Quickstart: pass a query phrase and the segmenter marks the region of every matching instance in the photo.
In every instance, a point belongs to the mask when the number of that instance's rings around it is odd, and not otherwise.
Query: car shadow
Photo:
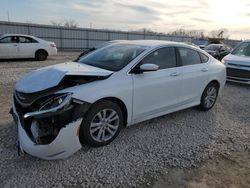
[[[20,59],[0,59],[0,62],[6,62],[4,63],[9,62],[18,62],[31,61],[37,61],[33,58],[24,58]]]

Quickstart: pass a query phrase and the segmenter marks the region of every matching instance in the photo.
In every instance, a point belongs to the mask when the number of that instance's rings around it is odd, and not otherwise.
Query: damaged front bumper
[[[79,129],[83,119],[82,115],[80,116],[79,107],[76,113],[74,110],[74,118],[70,121],[66,121],[64,125],[58,129],[56,136],[47,143],[38,142],[35,138],[34,133],[35,129],[32,130],[32,125],[37,123],[38,125],[39,118],[50,118],[50,116],[56,116],[60,115],[60,112],[65,113],[64,109],[58,108],[51,112],[45,111],[44,114],[39,112],[30,113],[20,114],[17,109],[15,99],[13,96],[13,101],[12,108],[11,112],[17,126],[18,134],[18,138],[20,150],[24,153],[24,152],[36,157],[47,160],[59,159],[63,159],[67,158],[74,153],[78,151],[82,147],[79,138]],[[28,122],[33,122],[31,123],[26,123],[28,118]],[[86,112],[86,104],[84,108]],[[27,130],[27,126],[29,126],[29,130]],[[80,105],[81,107],[84,105]]]

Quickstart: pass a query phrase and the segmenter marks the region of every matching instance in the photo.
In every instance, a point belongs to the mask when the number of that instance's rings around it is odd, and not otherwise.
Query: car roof
[[[179,42],[166,41],[162,40],[123,40],[125,41],[120,41],[119,44],[132,44],[142,46],[153,47],[165,45],[178,45],[185,46],[189,47],[190,45]]]
[[[29,37],[34,37],[34,36],[23,34],[2,34],[1,37],[15,36]]]
[[[210,44],[207,46],[222,46],[226,44],[224,44]]]

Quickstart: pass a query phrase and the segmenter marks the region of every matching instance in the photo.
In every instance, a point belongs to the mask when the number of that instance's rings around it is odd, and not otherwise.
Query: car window
[[[244,42],[242,43],[237,47],[233,50],[232,54],[234,55],[243,56],[250,56],[250,43],[248,42]]]
[[[8,36],[10,37],[6,37],[0,40],[0,43],[17,43],[18,41],[18,37],[16,36]]]
[[[201,58],[201,62],[204,63],[208,62],[209,58],[208,56],[202,53],[199,53]]]
[[[173,47],[164,47],[166,48],[162,48],[155,51],[150,54],[142,60],[142,64],[155,64],[159,66],[159,69],[164,69],[169,68],[176,67],[176,59],[175,48]]]
[[[222,51],[226,51],[226,46],[223,46],[219,49]]]
[[[190,65],[199,64],[201,63],[201,59],[200,56],[197,51],[187,48],[178,48],[179,50],[179,52],[181,60],[183,66]]]
[[[19,43],[32,43],[33,41],[31,38],[27,37],[19,37]]]

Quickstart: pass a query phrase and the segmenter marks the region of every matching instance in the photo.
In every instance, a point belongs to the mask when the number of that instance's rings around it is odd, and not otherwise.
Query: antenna
[[[8,22],[10,22],[9,10],[8,12],[7,10],[7,14]]]

